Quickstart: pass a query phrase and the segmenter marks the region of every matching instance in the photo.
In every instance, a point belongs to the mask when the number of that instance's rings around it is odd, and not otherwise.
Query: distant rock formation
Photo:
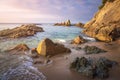
[[[51,40],[47,38],[43,40],[38,44],[37,50],[38,54],[45,56],[52,55],[54,55],[62,53],[67,53],[71,52],[70,49],[69,49],[65,47],[64,46],[64,45],[56,43],[53,43],[52,40]]]
[[[94,18],[87,23],[86,23],[84,27],[85,27],[85,30],[83,32],[89,36],[90,36],[102,41],[109,42],[114,40],[120,37],[120,0],[111,0],[113,1],[108,0],[107,1],[101,9],[95,14]]]
[[[84,40],[81,36],[78,36],[70,43],[75,44],[80,44],[85,42],[85,38]]]
[[[34,24],[25,24],[27,25],[22,25],[19,27],[18,27],[11,29],[7,29],[0,31],[0,37],[5,38],[18,38],[23,37],[32,36],[38,32],[43,32],[44,30],[40,27],[39,27]]]
[[[69,20],[66,21],[61,23],[57,23],[53,25],[55,26],[71,26],[71,21]]]
[[[77,22],[74,26],[80,27],[83,28],[84,26],[84,24],[80,22],[78,24]]]

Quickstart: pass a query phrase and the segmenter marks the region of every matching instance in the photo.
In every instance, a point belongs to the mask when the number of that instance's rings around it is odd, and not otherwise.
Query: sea
[[[31,48],[36,48],[38,44],[42,39],[49,38],[55,42],[62,43],[62,44],[66,44],[68,43],[76,37],[80,35],[81,36],[85,39],[87,39],[89,41],[95,41],[95,39],[93,38],[91,38],[82,33],[83,29],[79,27],[73,26],[69,27],[61,26],[54,26],[54,24],[50,23],[40,23],[42,24],[37,24],[37,26],[42,27],[44,31],[45,32],[39,32],[33,36],[26,37],[22,38],[14,39],[10,39],[0,40],[0,51],[4,51],[12,48],[19,44],[24,43],[22,44],[26,44]],[[23,24],[14,24],[8,23],[10,24],[0,24],[0,30],[9,29],[10,29],[21,26]]]

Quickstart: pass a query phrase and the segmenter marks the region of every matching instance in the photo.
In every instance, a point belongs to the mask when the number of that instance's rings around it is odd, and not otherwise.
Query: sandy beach
[[[50,58],[53,62],[54,63],[43,66],[35,65],[42,73],[43,71],[44,76],[45,74],[47,78],[47,80],[101,80],[101,79],[96,78],[92,79],[89,78],[73,70],[71,70],[70,71],[69,66],[72,60],[73,62],[74,58],[79,57],[85,56],[86,57],[91,57],[96,58],[105,57],[111,60],[119,62],[118,63],[118,65],[113,67],[112,69],[111,67],[109,74],[110,72],[110,74],[109,78],[105,79],[102,80],[118,80],[119,80],[120,76],[119,78],[120,70],[120,53],[119,55],[120,49],[120,41],[118,40],[119,41],[109,43],[99,42],[94,42],[86,43],[78,46],[84,47],[82,46],[88,45],[92,46],[93,45],[105,50],[109,52],[97,54],[86,55],[84,51],[82,50],[76,50],[72,49],[72,53],[68,54],[64,54],[55,56]],[[72,45],[68,47],[72,47],[75,45]]]

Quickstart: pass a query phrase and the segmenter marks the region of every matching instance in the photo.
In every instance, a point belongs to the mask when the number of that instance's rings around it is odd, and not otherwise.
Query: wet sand
[[[47,78],[47,80],[102,80],[97,78],[91,79],[73,70],[70,70],[69,68],[69,64],[75,59],[73,58],[85,56],[86,57],[92,57],[94,58],[105,57],[111,60],[119,62],[118,63],[118,65],[111,68],[109,74],[110,74],[109,78],[105,79],[101,79],[104,80],[120,80],[120,75],[119,77],[120,71],[120,40],[117,40],[119,41],[109,43],[99,42],[91,42],[80,45],[78,46],[83,47],[86,45],[90,45],[91,46],[93,45],[98,47],[107,51],[106,53],[94,54],[88,55],[87,56],[83,50],[78,50],[72,49],[72,53],[68,54],[63,54],[55,56],[51,58],[50,58],[53,62],[54,63],[42,66],[38,65],[38,64],[34,66],[38,67],[38,68]],[[66,45],[70,48],[75,47],[75,45]]]

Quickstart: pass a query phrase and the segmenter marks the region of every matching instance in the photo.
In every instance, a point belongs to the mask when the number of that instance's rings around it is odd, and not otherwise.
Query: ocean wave
[[[32,61],[33,61],[30,57],[26,56],[22,56],[18,59],[20,59],[20,62],[23,62],[21,64],[14,68],[7,69],[9,70],[3,74],[0,80],[15,80],[13,79],[20,80],[46,80],[46,77],[40,72],[39,71],[35,66],[34,68]]]
[[[54,39],[55,42],[64,43],[67,41],[64,39]]]
[[[95,38],[87,37],[82,37],[86,40],[91,41],[96,41],[96,39]]]

